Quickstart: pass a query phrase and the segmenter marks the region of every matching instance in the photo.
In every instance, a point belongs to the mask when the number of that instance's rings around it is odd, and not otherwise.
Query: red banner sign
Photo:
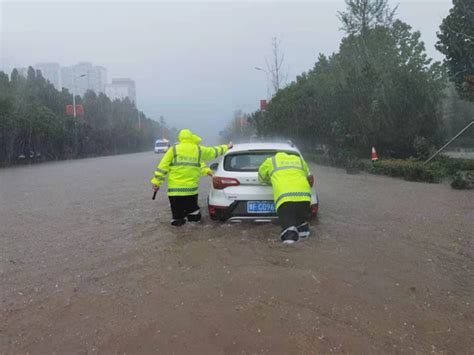
[[[76,116],[83,116],[84,114],[84,110],[83,105],[76,105]],[[74,116],[74,109],[73,105],[67,105],[66,108],[66,114],[70,116]]]
[[[76,105],[76,116],[83,116],[84,114],[84,112],[83,105]]]

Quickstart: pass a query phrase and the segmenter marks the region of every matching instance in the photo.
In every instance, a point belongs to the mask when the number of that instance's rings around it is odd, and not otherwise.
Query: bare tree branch
[[[271,77],[271,81],[274,93],[278,92],[286,82],[288,76],[288,72],[282,69],[285,57],[284,53],[281,49],[281,39],[274,37],[272,38],[271,47],[272,57],[270,62],[266,57],[265,61],[268,73]]]

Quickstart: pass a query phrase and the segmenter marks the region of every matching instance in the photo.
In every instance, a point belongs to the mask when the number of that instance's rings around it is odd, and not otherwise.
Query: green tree
[[[342,23],[342,29],[348,34],[361,34],[368,30],[379,26],[388,27],[392,24],[393,19],[397,10],[398,6],[391,10],[388,5],[388,0],[345,0],[346,6],[346,11],[342,11],[338,12],[338,17]]]
[[[451,79],[455,84],[456,88],[462,97],[474,101],[474,1],[470,0],[453,0],[454,5],[451,9],[449,15],[443,20],[437,35],[439,40],[435,47],[446,56],[444,62],[448,69]]]
[[[272,99],[266,111],[252,114],[251,120],[260,135],[270,135],[290,138],[307,148],[325,143],[336,160],[344,156],[367,156],[371,146],[375,146],[386,155],[405,157],[416,154],[421,142],[435,146],[441,139],[441,101],[445,80],[439,63],[432,63],[425,53],[425,49],[419,33],[412,31],[410,26],[400,21],[394,21],[389,27],[379,26],[365,29],[363,33],[350,34],[342,40],[339,51],[328,58],[321,54],[312,70],[297,77],[296,81],[277,93]]]

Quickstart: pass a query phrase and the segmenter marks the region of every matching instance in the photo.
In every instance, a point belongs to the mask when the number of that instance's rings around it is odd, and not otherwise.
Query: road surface
[[[4,169],[0,170],[0,353],[72,353],[257,354],[342,353],[474,353],[474,192],[452,190],[447,184],[414,183],[373,175],[347,175],[340,169],[313,166],[321,202],[320,221],[312,225],[312,238],[293,247],[282,247],[277,240],[279,230],[277,226],[229,225],[209,221],[205,212],[203,225],[178,229],[169,225],[170,213],[166,196],[162,190],[153,202],[148,181],[159,158],[151,152]],[[200,198],[203,208],[209,183],[208,178],[202,183]]]

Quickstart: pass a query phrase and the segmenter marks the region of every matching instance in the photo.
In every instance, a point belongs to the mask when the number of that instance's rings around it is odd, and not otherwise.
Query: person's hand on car
[[[234,145],[232,144],[234,143],[230,142],[227,144],[228,149],[232,149]]]

